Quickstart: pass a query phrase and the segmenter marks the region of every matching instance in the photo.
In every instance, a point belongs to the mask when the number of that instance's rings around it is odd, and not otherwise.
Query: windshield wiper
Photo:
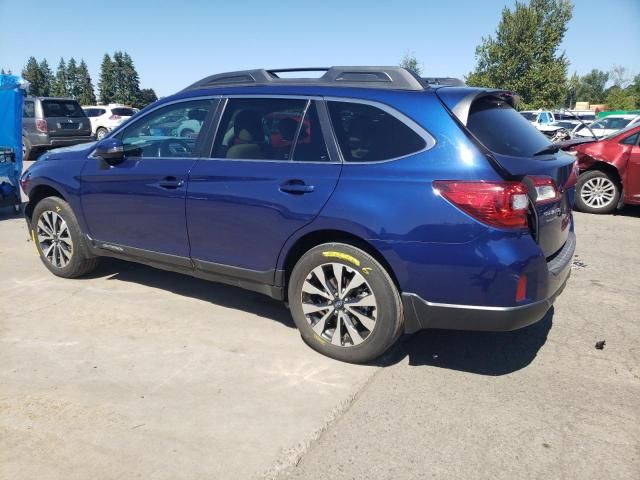
[[[537,156],[556,153],[560,150],[560,146],[558,145],[550,145],[546,147],[534,153],[533,152],[533,156]]]

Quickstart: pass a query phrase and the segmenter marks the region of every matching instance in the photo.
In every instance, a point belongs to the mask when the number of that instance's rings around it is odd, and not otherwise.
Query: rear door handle
[[[179,188],[184,184],[184,180],[178,180],[176,177],[172,176],[168,176],[159,181],[158,184],[161,188],[170,189],[175,189]]]
[[[300,195],[301,194],[309,193],[313,192],[315,188],[313,185],[309,185],[305,184],[303,180],[291,180],[286,182],[280,186],[280,191],[285,193],[296,194]]]

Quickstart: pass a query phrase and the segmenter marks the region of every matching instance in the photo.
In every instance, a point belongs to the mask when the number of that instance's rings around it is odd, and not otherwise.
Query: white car
[[[521,111],[520,114],[540,131],[549,138],[553,138],[557,135],[563,136],[568,136],[568,132],[565,126],[558,124],[553,112],[549,111],[538,110],[536,111]]]
[[[592,137],[594,135],[599,138],[609,135],[617,131],[629,126],[635,125],[640,123],[640,115],[615,114],[607,116],[596,121],[589,125],[590,129],[593,131],[593,135],[589,129],[581,125],[577,126],[572,132],[573,136],[582,137]]]
[[[124,105],[114,104],[109,105],[87,106],[82,107],[90,121],[92,128],[92,132],[99,141],[103,138],[112,130],[117,127],[136,113],[135,109]]]

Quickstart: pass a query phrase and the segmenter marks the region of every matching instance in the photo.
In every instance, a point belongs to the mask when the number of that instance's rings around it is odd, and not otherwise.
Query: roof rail
[[[429,86],[424,80],[405,69],[397,66],[380,67],[368,66],[335,66],[333,67],[274,69],[269,70],[261,69],[238,71],[218,74],[206,77],[184,89],[191,90],[224,86],[253,86],[276,85],[304,85],[327,86],[361,87],[383,89],[421,91]],[[281,73],[309,72],[313,71],[325,73],[318,78],[280,78]]]

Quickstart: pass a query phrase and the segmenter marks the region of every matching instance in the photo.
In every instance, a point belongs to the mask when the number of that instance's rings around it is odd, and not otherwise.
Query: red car
[[[620,204],[640,205],[640,125],[635,125],[612,134],[600,140],[581,144],[570,147],[568,151],[574,151],[577,156],[580,173],[577,185],[576,196],[576,207],[582,211],[592,213],[610,213]]]

